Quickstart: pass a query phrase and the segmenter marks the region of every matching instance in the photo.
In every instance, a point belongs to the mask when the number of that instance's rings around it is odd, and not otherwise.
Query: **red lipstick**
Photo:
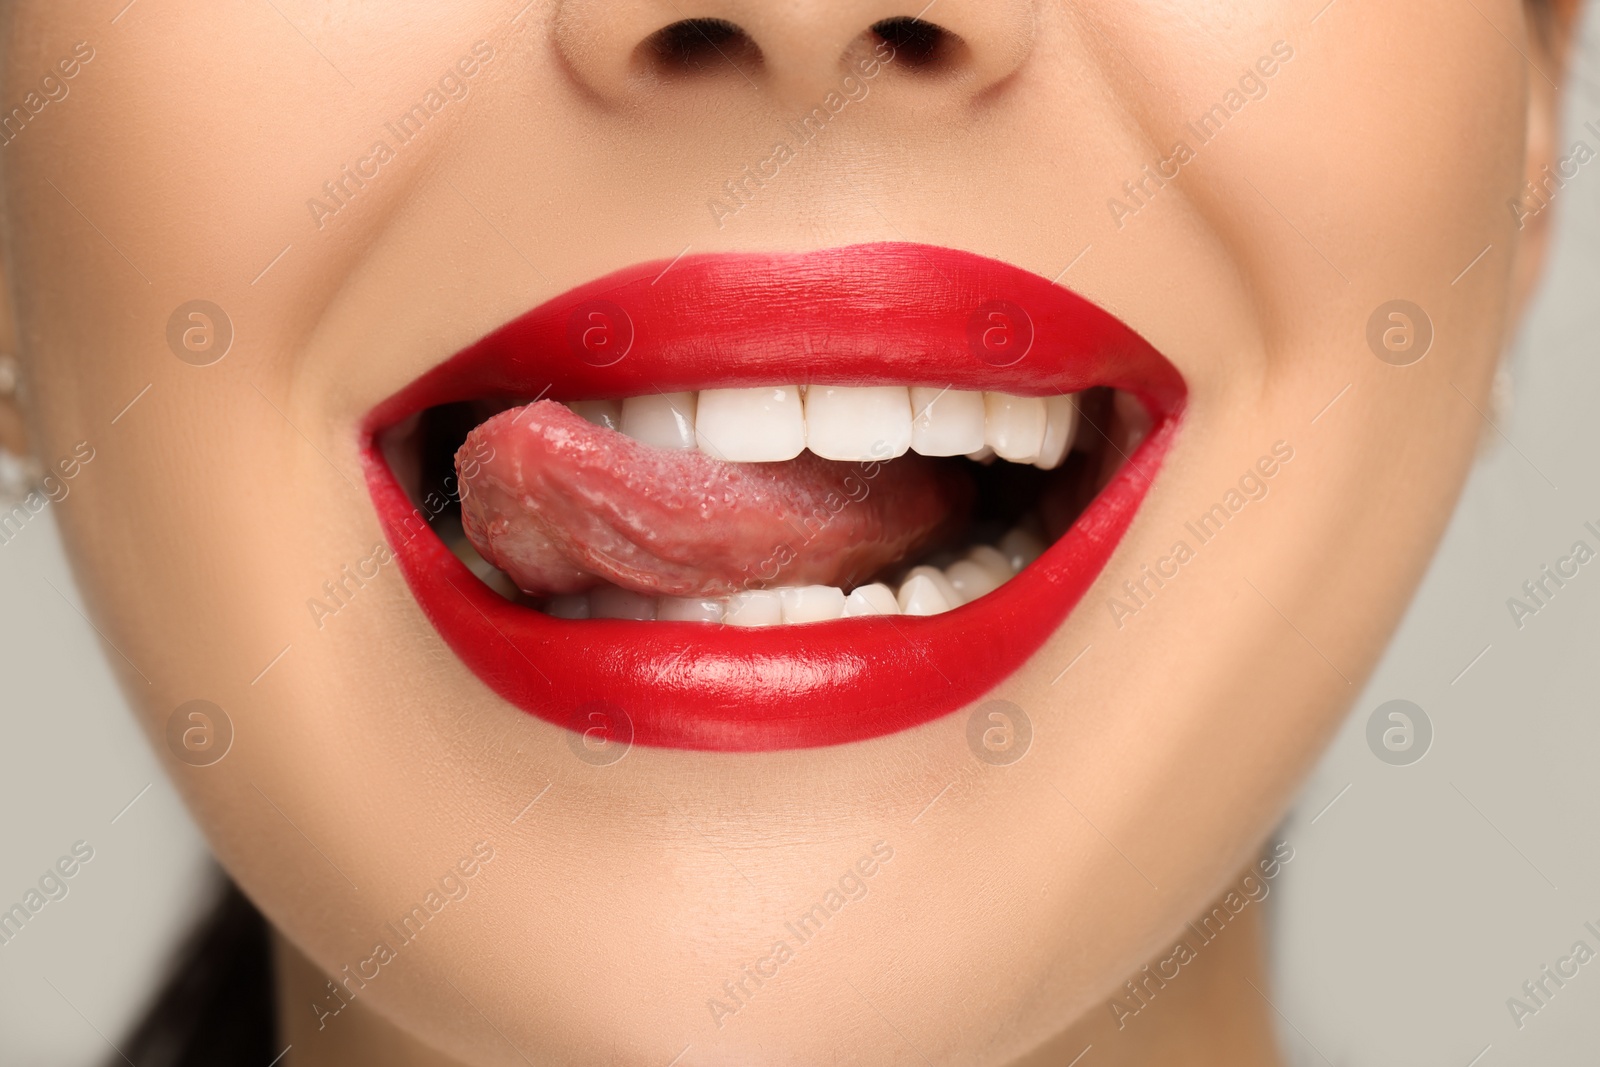
[[[552,723],[582,732],[599,710],[613,723],[625,716],[636,744],[705,750],[752,751],[833,745],[880,736],[939,718],[984,696],[1029,659],[1066,618],[1126,532],[1175,434],[1187,390],[1177,370],[1129,327],[1078,295],[1028,271],[969,253],[919,244],[887,243],[796,253],[711,254],[637,265],[576,288],[498,328],[377,406],[363,422],[363,459],[377,513],[414,597],[454,652],[500,697]],[[477,578],[431,530],[382,455],[378,435],[428,407],[488,397],[595,399],[774,383],[848,385],[922,385],[1043,397],[1106,385],[1135,395],[1154,422],[1142,444],[1061,538],[1021,574],[985,596],[941,615],[868,618],[756,629],[711,624],[558,619],[502,598]]]

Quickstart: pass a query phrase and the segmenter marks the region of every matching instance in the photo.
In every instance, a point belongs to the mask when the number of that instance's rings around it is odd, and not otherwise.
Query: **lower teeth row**
[[[608,585],[583,593],[546,598],[539,606],[546,614],[563,619],[610,619],[701,622],[750,627],[816,622],[875,615],[929,616],[951,610],[998,588],[1039,556],[1046,546],[1034,533],[1019,527],[1006,534],[996,545],[979,545],[948,567],[919,566],[910,569],[894,588],[881,582],[859,587],[848,594],[838,587],[818,585],[747,591],[723,598],[687,598],[651,596]]]

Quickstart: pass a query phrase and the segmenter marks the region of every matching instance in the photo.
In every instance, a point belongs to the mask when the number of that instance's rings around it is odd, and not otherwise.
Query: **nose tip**
[[[745,0],[562,0],[552,23],[553,44],[574,78],[595,96],[616,102],[696,88],[724,87],[741,92],[756,92],[786,101],[805,99],[836,82],[857,62],[885,60],[899,77],[916,79],[929,90],[977,96],[1003,80],[1019,67],[1032,49],[1034,29],[1033,0],[937,0],[909,11],[894,0],[801,0],[779,4]]]

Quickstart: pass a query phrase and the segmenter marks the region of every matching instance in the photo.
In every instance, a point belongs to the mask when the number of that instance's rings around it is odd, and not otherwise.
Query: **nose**
[[[561,0],[552,23],[555,47],[574,77],[595,95],[615,103],[721,85],[737,91],[756,91],[788,103],[810,101],[838,86],[842,77],[884,65],[898,77],[919,79],[928,89],[970,98],[983,94],[1010,76],[1025,60],[1033,45],[1036,0],[912,0],[911,4],[887,0]]]

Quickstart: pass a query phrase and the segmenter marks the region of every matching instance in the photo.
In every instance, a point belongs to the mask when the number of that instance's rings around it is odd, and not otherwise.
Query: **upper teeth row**
[[[653,446],[669,449],[696,449],[729,462],[772,462],[793,459],[805,448],[825,459],[843,461],[885,460],[911,451],[930,456],[990,456],[1049,469],[1059,465],[1071,447],[1078,413],[1072,396],[1024,397],[995,392],[975,392],[931,387],[785,386],[725,388],[632,397],[620,401],[577,401],[569,406],[584,418]]]

